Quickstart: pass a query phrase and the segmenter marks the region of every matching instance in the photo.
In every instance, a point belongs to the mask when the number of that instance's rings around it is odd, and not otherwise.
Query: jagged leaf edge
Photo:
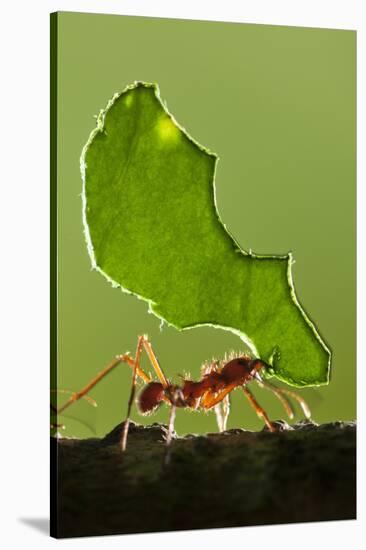
[[[223,325],[217,325],[209,322],[199,323],[182,327],[177,326],[160,315],[154,308],[157,303],[135,292],[127,289],[113,279],[98,266],[96,261],[89,228],[86,217],[87,202],[86,197],[86,154],[96,135],[104,132],[105,117],[116,101],[125,93],[141,86],[154,89],[154,93],[162,108],[179,130],[183,132],[190,141],[201,150],[215,159],[214,170],[212,181],[214,211],[217,219],[229,237],[234,242],[237,253],[257,259],[280,259],[287,260],[287,281],[292,301],[299,310],[302,316],[311,329],[314,335],[328,355],[328,361],[326,379],[307,386],[319,386],[329,384],[332,354],[330,349],[325,343],[314,323],[310,319],[301,305],[295,290],[292,274],[292,267],[294,260],[291,251],[284,255],[261,255],[243,250],[220,217],[217,205],[215,184],[217,163],[219,159],[218,155],[214,153],[194,139],[183,126],[179,124],[167,107],[166,102],[162,100],[158,84],[141,81],[137,81],[127,86],[120,92],[115,93],[108,102],[105,108],[100,110],[96,118],[96,127],[90,134],[81,154],[80,161],[80,169],[82,181],[82,216],[85,239],[89,256],[91,261],[92,269],[102,274],[114,288],[120,288],[122,292],[135,296],[148,304],[148,312],[156,316],[161,322],[173,327],[178,330],[188,330],[205,326],[228,331],[238,336],[250,350],[254,356],[260,357],[255,344],[247,335],[238,329]],[[271,370],[268,374],[288,384],[289,380]],[[275,351],[272,357],[271,366],[275,367]],[[291,380],[293,386],[305,387],[295,381]]]

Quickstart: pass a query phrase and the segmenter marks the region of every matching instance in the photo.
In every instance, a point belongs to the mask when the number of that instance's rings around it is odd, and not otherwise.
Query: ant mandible
[[[266,412],[257,401],[247,386],[251,381],[256,381],[260,387],[268,389],[280,400],[289,418],[294,418],[294,410],[288,397],[295,399],[299,404],[306,418],[310,419],[310,410],[304,399],[292,391],[275,386],[263,378],[263,372],[270,367],[259,358],[253,358],[247,355],[233,355],[220,361],[214,360],[203,365],[201,379],[196,381],[182,377],[182,385],[172,384],[166,377],[158,361],[147,336],[143,335],[138,338],[136,353],[133,359],[129,353],[119,355],[83,388],[78,392],[72,394],[68,401],[56,411],[60,414],[73,403],[86,396],[92,388],[121,363],[127,363],[133,370],[131,390],[128,403],[126,419],[123,425],[120,445],[122,451],[126,451],[131,410],[135,395],[137,378],[141,378],[145,385],[139,395],[138,400],[138,407],[141,414],[148,414],[152,412],[163,402],[170,406],[170,411],[166,444],[165,464],[170,460],[168,451],[174,430],[176,408],[187,408],[207,411],[213,408],[216,413],[219,430],[225,431],[230,407],[229,400],[229,395],[235,388],[240,387],[259,417],[263,419],[268,429],[272,432],[276,431]],[[140,365],[141,355],[144,348],[159,380],[154,382],[151,377],[143,371]]]

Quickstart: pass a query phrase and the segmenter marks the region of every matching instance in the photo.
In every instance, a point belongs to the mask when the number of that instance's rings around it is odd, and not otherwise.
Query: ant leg
[[[251,392],[246,386],[242,386],[242,390],[259,417],[263,419],[268,428],[271,432],[275,432],[276,430],[272,424],[266,412],[265,411],[259,404],[252,393]]]
[[[171,443],[174,430],[174,425],[176,414],[176,408],[177,408],[176,404],[179,399],[182,400],[184,399],[183,395],[180,389],[176,389],[173,394],[171,401],[171,405],[169,417],[168,427],[168,431],[166,439],[166,445],[163,463],[164,466],[167,466],[170,461],[171,452],[170,454],[171,447]]]
[[[126,420],[125,421],[123,427],[121,439],[121,450],[126,451],[128,433],[130,421],[130,415],[136,389],[137,371],[140,370],[139,362],[143,346],[143,337],[140,336],[138,340],[135,358],[134,361],[132,381],[131,389],[128,403]]]
[[[305,400],[296,393],[286,389],[282,388],[280,390],[281,393],[284,393],[288,395],[294,399],[298,402],[306,418],[309,420],[311,419],[311,412],[309,407]]]
[[[164,388],[168,388],[169,384],[153,350],[151,344],[146,335],[139,336],[138,341],[135,358],[133,361],[133,373],[131,390],[128,404],[127,415],[124,425],[121,440],[121,450],[126,451],[128,433],[130,420],[130,414],[135,394],[137,374],[144,379],[145,382],[149,382],[152,380],[140,369],[140,359],[143,347],[144,348],[155,371],[160,381]],[[140,376],[142,372],[144,376]],[[174,417],[173,422],[174,424]]]
[[[57,409],[57,413],[60,414],[71,405],[77,401],[82,398],[86,399],[94,406],[96,405],[94,401],[87,395],[92,388],[97,384],[106,376],[116,367],[123,362],[127,363],[129,365],[133,368],[135,363],[133,359],[127,354],[119,355],[110,363],[81,390],[78,392],[67,392],[63,390],[50,390],[53,391],[67,393],[72,393],[71,397],[60,407]],[[151,379],[141,368],[137,367],[136,371],[139,377],[142,378],[145,383],[151,382]]]
[[[174,429],[174,425],[176,413],[176,407],[175,403],[172,403],[171,406],[170,410],[168,427],[168,431],[166,439],[166,444],[164,457],[163,461],[163,465],[166,466],[169,464],[170,460],[171,453],[170,452],[170,448],[172,437],[172,436]]]
[[[284,395],[283,394],[281,389],[276,386],[275,386],[267,381],[256,379],[258,380],[256,380],[259,386],[267,389],[271,391],[279,400],[283,406],[289,418],[292,419],[294,418],[294,410],[288,398]]]
[[[203,396],[200,406],[205,409],[209,409],[215,406],[221,402],[237,385],[235,382],[230,384],[218,394],[213,392],[209,391]]]
[[[110,363],[81,390],[72,394],[68,401],[62,406],[57,410],[58,414],[62,413],[69,406],[83,397],[101,380],[123,361],[131,365],[132,359],[129,355],[125,354],[126,355],[119,355]],[[142,378],[146,377],[145,373],[141,371],[141,375],[139,372],[139,376],[143,375]]]
[[[289,417],[292,418],[294,417],[294,411],[292,406],[287,395],[297,401],[301,408],[303,412],[305,417],[309,420],[311,419],[311,412],[309,407],[305,400],[295,392],[289,390],[284,388],[280,388],[267,381],[256,379],[257,383],[261,386],[266,388],[273,392],[282,403]]]
[[[216,416],[219,432],[222,432],[226,430],[228,417],[230,412],[230,399],[227,393],[218,404],[214,408]]]
[[[71,396],[69,399],[70,403],[70,404],[76,401],[77,400],[82,399],[95,408],[97,405],[96,401],[88,395],[86,394],[81,395],[76,399],[75,395],[77,395],[76,393],[70,390],[62,389],[51,389],[50,392],[52,394],[67,394]],[[57,408],[56,406],[51,403],[50,407],[51,407],[52,412],[57,413],[58,413],[66,408],[65,406],[66,404],[61,407],[62,408]]]
[[[221,408],[221,404],[219,404],[214,407],[214,408],[216,416],[216,419],[218,426],[219,433],[223,431],[223,417]]]
[[[222,427],[222,431],[225,431],[227,427],[227,422],[230,411],[230,399],[229,395],[226,395],[222,402],[222,416],[223,420]]]
[[[164,388],[167,388],[169,385],[168,381],[164,373],[152,348],[151,344],[146,335],[139,337],[139,341],[141,340],[145,350],[156,373],[160,381]]]

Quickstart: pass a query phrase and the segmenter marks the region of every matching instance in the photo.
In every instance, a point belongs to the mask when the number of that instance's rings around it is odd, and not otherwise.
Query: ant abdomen
[[[140,410],[142,414],[147,414],[153,411],[161,402],[164,398],[164,388],[162,384],[158,382],[151,382],[144,387],[139,396],[138,401],[138,405]]]

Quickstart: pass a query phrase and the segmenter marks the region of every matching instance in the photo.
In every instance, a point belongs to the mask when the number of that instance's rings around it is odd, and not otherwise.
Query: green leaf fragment
[[[81,161],[85,233],[92,264],[113,284],[148,301],[152,312],[179,329],[207,324],[231,330],[247,343],[255,355],[272,365],[271,374],[292,385],[303,386],[325,384],[329,381],[330,353],[314,326],[297,301],[291,277],[292,256],[259,256],[244,252],[227,231],[218,214],[215,204],[214,180],[217,157],[192,139],[175,120],[161,101],[157,84],[135,83],[113,98],[99,115],[97,125],[83,150]]]

